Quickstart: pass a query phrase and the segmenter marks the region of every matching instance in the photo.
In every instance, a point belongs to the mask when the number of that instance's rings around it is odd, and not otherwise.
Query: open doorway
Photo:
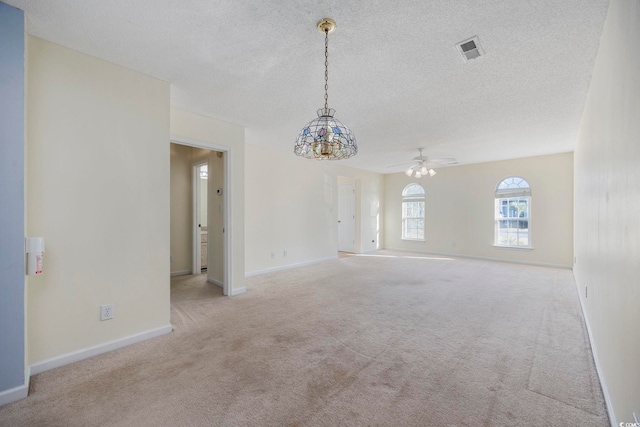
[[[171,276],[202,276],[203,282],[220,286],[223,295],[231,295],[232,289],[229,280],[229,267],[228,210],[228,179],[229,173],[226,152],[192,145],[171,142]]]

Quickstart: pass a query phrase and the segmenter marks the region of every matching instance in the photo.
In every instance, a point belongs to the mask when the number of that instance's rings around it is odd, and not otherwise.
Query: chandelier
[[[325,160],[337,160],[351,157],[357,153],[357,146],[355,137],[346,125],[334,118],[335,110],[328,107],[328,34],[335,30],[336,24],[332,19],[326,18],[317,23],[317,29],[325,34],[325,63],[324,108],[316,110],[318,117],[310,122],[300,131],[293,150],[296,155],[312,159]]]

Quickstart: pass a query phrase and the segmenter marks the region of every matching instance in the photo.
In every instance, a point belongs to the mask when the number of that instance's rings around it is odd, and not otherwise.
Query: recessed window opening
[[[402,193],[402,240],[415,240],[424,241],[425,202],[425,192],[422,186],[418,184],[413,183],[406,186]]]
[[[531,220],[531,189],[528,182],[524,179],[520,177],[513,176],[503,180],[497,185],[495,195],[495,237],[494,242],[495,246],[531,248],[531,236],[530,232]]]

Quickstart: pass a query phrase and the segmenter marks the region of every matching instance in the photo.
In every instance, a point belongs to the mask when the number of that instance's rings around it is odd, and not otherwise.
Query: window
[[[530,225],[531,191],[529,184],[525,179],[518,177],[508,177],[499,183],[496,189],[495,196],[495,238],[494,243],[497,246],[514,247],[531,247]]]
[[[407,240],[424,240],[424,225],[425,191],[421,185],[413,183],[406,186],[402,193],[402,239]]]

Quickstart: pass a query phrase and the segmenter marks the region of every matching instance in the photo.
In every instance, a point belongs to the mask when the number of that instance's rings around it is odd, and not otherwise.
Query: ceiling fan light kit
[[[433,168],[438,167],[447,166],[457,164],[457,160],[453,158],[430,159],[429,157],[423,155],[423,149],[418,147],[419,156],[413,158],[415,163],[408,168],[404,173],[409,177],[420,178],[424,176],[434,177],[437,173]],[[394,167],[401,165],[389,166]]]
[[[344,159],[354,156],[357,152],[356,140],[350,129],[340,121],[334,118],[335,110],[328,107],[328,34],[334,31],[336,27],[335,22],[328,17],[318,22],[317,27],[319,31],[325,34],[325,83],[324,108],[316,110],[318,117],[305,125],[298,135],[294,148],[294,153],[299,156],[320,160],[335,160]]]

